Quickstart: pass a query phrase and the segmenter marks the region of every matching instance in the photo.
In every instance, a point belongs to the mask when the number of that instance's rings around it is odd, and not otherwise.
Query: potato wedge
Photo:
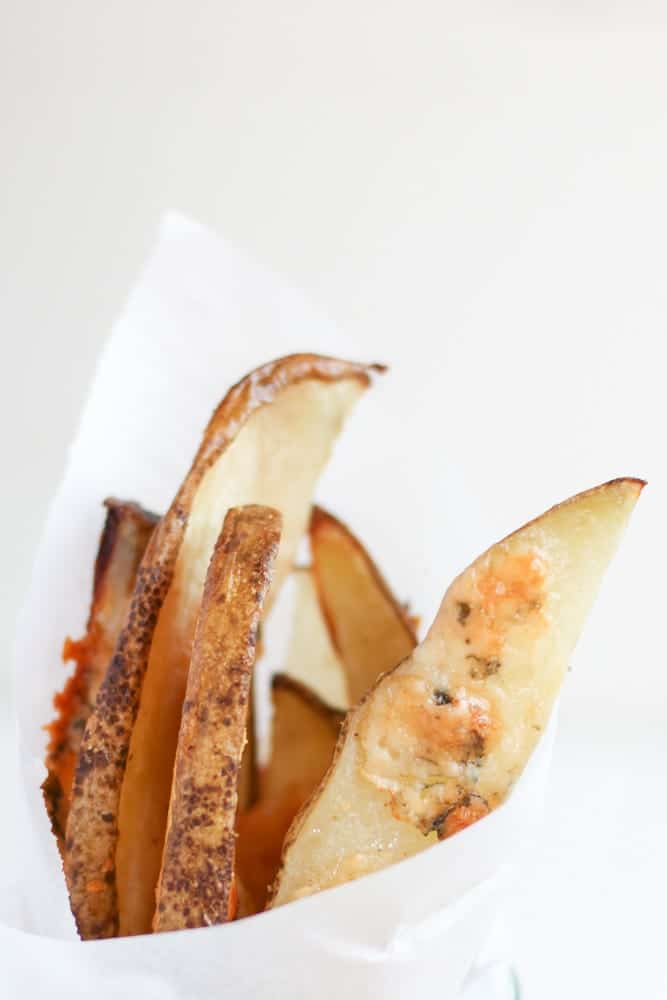
[[[330,765],[345,712],[329,705],[302,683],[284,674],[276,674],[272,683],[273,717],[271,758],[259,776],[260,795],[257,805],[239,817],[237,850],[238,874],[252,900],[251,912],[258,912],[264,908],[268,889],[279,867],[284,837],[295,815],[319,783]]]
[[[196,627],[177,747],[161,872],[158,880],[153,928],[156,932],[206,926],[228,921],[233,900],[237,783],[246,734],[251,674],[255,659],[257,632],[280,540],[281,514],[270,508],[250,505],[229,510],[209,566]]]
[[[412,622],[404,608],[397,602],[372,559],[361,543],[343,523],[322,508],[315,506],[312,512],[309,531],[314,576],[323,613],[329,627],[334,646],[338,652],[347,676],[348,704],[354,705],[367,693],[381,674],[394,667],[412,652],[417,641]]]
[[[271,905],[276,906],[377,870],[420,851],[435,840],[453,834],[501,804],[519,776],[547,722],[573,650],[604,573],[644,483],[638,479],[615,480],[566,501],[492,547],[455,580],[447,592],[428,635],[410,657],[383,678],[356,710],[349,714],[340,737],[333,764],[320,787],[290,829]]]
[[[321,779],[330,764],[345,711],[331,706],[305,685],[284,674],[276,674],[272,681],[273,716],[271,757],[268,764],[259,774],[260,799],[282,800],[286,795],[298,793],[301,802],[305,801]]]
[[[377,368],[309,355],[293,355],[260,368],[235,385],[215,411],[189,473],[150,541],[139,570],[134,595],[123,631],[86,728],[77,765],[67,835],[65,867],[72,909],[83,939],[150,932],[154,908],[154,894],[160,868],[175,753],[194,630],[208,562],[228,508],[256,502],[277,508],[283,516],[283,536],[274,571],[273,594],[292,564],[296,547],[307,521],[312,490],[345,419]]]
[[[75,668],[62,690],[54,696],[55,719],[48,725],[49,738],[45,763],[49,773],[42,786],[46,807],[62,854],[76,760],[85,726],[120,633],[133,590],[138,566],[158,518],[135,503],[111,498],[104,501],[107,512],[94,565],[92,598],[85,635],[79,640],[66,639],[63,648],[63,661],[74,661]]]

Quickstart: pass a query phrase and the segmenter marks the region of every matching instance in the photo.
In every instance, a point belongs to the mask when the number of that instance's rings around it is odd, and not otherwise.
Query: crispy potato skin
[[[349,704],[355,705],[375,683],[379,675],[391,669],[412,652],[417,642],[412,620],[394,596],[375,563],[360,541],[343,522],[319,506],[315,506],[312,511],[309,532],[315,580],[321,609],[333,642],[346,672]]]
[[[116,644],[134,588],[138,566],[159,517],[133,502],[108,498],[105,502],[107,513],[95,561],[92,598],[85,636],[77,641],[66,638],[63,649],[63,661],[74,661],[75,668],[62,690],[54,696],[55,719],[47,726],[49,737],[46,760],[48,775],[42,786],[47,810],[62,855],[76,760],[86,722],[93,708],[98,691]]]
[[[373,371],[382,371],[381,366],[366,366],[310,354],[296,354],[271,363],[253,372],[231,389],[212,416],[191,469],[168,511],[154,531],[141,564],[126,621],[85,730],[77,764],[67,830],[65,871],[72,910],[82,939],[115,937],[119,920],[116,875],[119,803],[132,732],[158,615],[169,590],[192,504],[205,474],[230,445],[253,413],[274,401],[283,390],[307,379],[333,382],[353,378],[366,387]]]
[[[232,891],[234,881],[235,831],[238,776],[245,739],[251,673],[254,664],[257,630],[280,538],[281,518],[277,511],[255,505],[229,510],[209,567],[195,637],[180,730],[162,867],[156,895],[157,905],[152,928],[157,932],[224,923],[233,909]]]

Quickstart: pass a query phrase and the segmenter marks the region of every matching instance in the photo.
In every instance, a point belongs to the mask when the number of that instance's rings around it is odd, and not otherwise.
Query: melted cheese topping
[[[445,836],[478,818],[504,798],[514,778],[515,741],[506,739],[509,733],[517,733],[505,690],[505,674],[514,656],[512,645],[514,637],[538,634],[547,625],[545,582],[548,566],[546,554],[534,549],[487,558],[449,595],[449,613],[443,617],[439,631],[411,659],[385,680],[363,713],[359,728],[361,773],[369,781],[390,793],[389,806],[393,815],[422,829]],[[494,782],[484,781],[486,773],[494,775]]]

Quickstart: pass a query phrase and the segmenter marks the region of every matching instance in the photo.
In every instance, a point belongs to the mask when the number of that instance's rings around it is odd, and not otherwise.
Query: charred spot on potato
[[[431,822],[430,830],[436,832],[440,841],[464,829],[489,813],[490,809],[486,801],[480,796],[472,794],[466,794],[458,802],[444,810]]]
[[[65,827],[62,816],[63,790],[58,776],[49,770],[47,777],[42,784],[41,788],[46,805],[47,811],[51,825],[52,832],[60,843],[64,839],[65,833]]]
[[[465,659],[471,661],[469,672],[472,679],[479,680],[487,678],[497,673],[501,667],[501,663],[500,659],[493,657],[486,658],[473,654],[467,654]]]
[[[464,625],[469,617],[471,612],[471,607],[469,603],[464,601],[459,601],[457,604],[457,620],[459,624]]]
[[[413,675],[395,676],[384,686],[383,697],[376,697],[369,705],[368,712],[359,729],[363,755],[362,772],[365,778],[378,787],[389,792],[388,807],[395,818],[410,822],[426,832],[431,830],[432,818],[461,801],[461,780],[472,781],[470,770],[480,766],[496,724],[493,705],[487,698],[472,694],[461,688],[447,690],[444,685],[432,687],[426,680]]]
[[[470,740],[467,749],[468,756],[466,762],[471,763],[475,762],[479,763],[484,756],[486,745],[485,737],[481,731],[473,730],[470,736]]]
[[[81,751],[77,763],[74,781],[74,792],[78,792],[78,787],[83,781],[88,773],[98,768],[106,766],[109,762],[108,757],[104,750],[97,750],[84,747]]]

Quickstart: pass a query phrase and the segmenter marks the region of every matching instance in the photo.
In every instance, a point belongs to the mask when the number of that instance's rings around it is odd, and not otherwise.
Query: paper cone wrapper
[[[101,501],[109,495],[133,499],[154,510],[165,510],[188,468],[209,415],[228,387],[259,363],[298,350],[398,363],[396,358],[368,357],[297,293],[222,240],[179,216],[169,216],[162,226],[157,247],[103,351],[70,453],[65,476],[51,507],[36,560],[31,588],[19,623],[16,647],[16,701],[23,801],[16,806],[24,845],[20,866],[3,874],[0,935],[6,996],[160,1000],[212,998],[348,998],[457,997],[477,959],[540,813],[553,731],[552,723],[506,804],[464,832],[382,872],[258,916],[222,927],[81,944],[76,937],[59,860],[40,794],[46,738],[42,725],[52,717],[52,697],[66,676],[60,660],[64,635],[81,635],[87,615],[93,562],[102,521]],[[385,566],[382,545],[405,520],[405,494],[396,488],[397,469],[405,468],[400,451],[409,440],[413,471],[418,414],[412,406],[399,433],[390,391],[384,385],[368,393],[345,431],[317,496],[356,528],[381,521],[370,548]],[[439,471],[431,460],[422,470],[408,524],[423,522]],[[419,577],[430,588],[438,570],[423,572],[427,551],[402,568],[392,551],[390,576],[407,588]],[[443,578],[426,601],[434,611],[449,580]],[[404,400],[416,375],[413,365],[400,385]],[[437,522],[431,551],[437,551],[437,533],[448,528]]]

